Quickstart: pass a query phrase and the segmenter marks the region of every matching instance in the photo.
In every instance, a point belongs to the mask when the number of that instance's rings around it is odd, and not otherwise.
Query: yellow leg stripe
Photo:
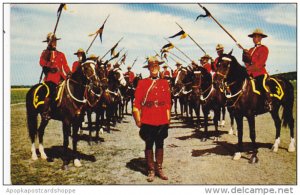
[[[37,94],[38,90],[43,86],[45,86],[47,90],[47,93],[45,97],[48,97],[50,92],[49,88],[43,81],[41,86],[40,84],[36,89],[35,88],[33,99],[33,104],[36,109],[39,105],[44,104],[44,101],[38,101],[39,97]]]
[[[260,91],[256,90],[255,83],[253,79],[249,80],[251,81],[251,84],[253,92],[259,95],[261,94]]]
[[[271,79],[272,81],[273,79],[274,83],[275,81],[278,86],[276,88],[277,90],[277,94],[273,94],[273,96],[278,98],[280,101],[284,95],[284,92],[281,85],[280,84],[276,79],[272,78]],[[279,94],[281,95],[276,95]]]

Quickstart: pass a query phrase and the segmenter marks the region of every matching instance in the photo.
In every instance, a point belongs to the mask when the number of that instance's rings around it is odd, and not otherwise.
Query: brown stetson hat
[[[159,61],[156,56],[151,56],[147,58],[148,64],[144,66],[143,67],[143,68],[147,68],[151,65],[156,64],[160,65],[164,63],[164,61]]]
[[[248,35],[248,37],[254,38],[253,37],[255,34],[258,35],[262,36],[262,38],[266,38],[268,36],[266,35],[265,35],[261,29],[258,28],[254,30],[253,33]]]
[[[43,42],[49,42],[51,40],[55,40],[53,39],[58,40],[62,39],[61,38],[57,38],[56,35],[51,32],[47,34],[47,36],[46,40],[42,41]]]
[[[78,55],[80,53],[85,53],[83,49],[81,48],[79,48],[75,54],[74,52],[74,55]]]

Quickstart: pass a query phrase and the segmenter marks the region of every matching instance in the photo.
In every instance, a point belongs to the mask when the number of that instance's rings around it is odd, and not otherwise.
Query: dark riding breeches
[[[155,142],[156,149],[162,149],[164,144],[164,139],[168,137],[168,129],[169,125],[168,124],[156,126],[146,124],[142,124],[139,134],[141,138],[145,141],[146,145],[146,150],[150,150],[154,147],[153,146]]]

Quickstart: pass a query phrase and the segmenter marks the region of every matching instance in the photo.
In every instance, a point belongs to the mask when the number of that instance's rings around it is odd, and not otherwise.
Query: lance
[[[180,60],[186,63],[187,63],[187,62],[175,54],[169,51],[168,52]],[[170,55],[169,57],[174,60]],[[176,61],[175,60],[175,62],[176,62]]]
[[[103,55],[100,60],[102,60],[112,49],[113,48],[118,44],[119,44],[119,42],[124,38],[122,37],[116,44]]]
[[[212,18],[224,31],[228,34],[237,45],[238,47],[244,50],[244,49],[230,33],[216,20],[206,8],[199,3],[198,4],[206,13],[206,15],[200,15],[198,16],[196,20],[198,19],[198,17],[204,17],[208,16]]]
[[[54,38],[58,25],[61,15],[63,7],[67,5],[63,3],[61,3],[58,9],[59,13],[58,14],[57,20],[55,25],[53,33],[53,36]],[[40,75],[39,82],[40,83],[42,79],[43,74],[44,72],[42,68],[42,71]],[[48,43],[48,45],[47,48],[51,42],[50,40]]]
[[[87,55],[90,48],[93,44],[95,40],[99,33],[100,32],[97,32],[94,38],[90,44],[87,50],[86,49],[86,53]],[[108,15],[103,24],[99,29],[100,31],[101,27],[104,27],[105,24],[110,15]],[[102,33],[101,31],[100,33]]]
[[[128,52],[127,50],[117,61],[118,64],[120,60],[123,59],[124,55],[126,56]]]
[[[191,61],[194,61],[182,51],[172,43],[166,38],[164,39],[166,40],[173,45],[174,45],[175,48],[180,52],[187,58]]]
[[[112,57],[108,60],[106,60],[105,64],[106,62],[106,64],[117,57],[114,57],[118,55],[122,52],[123,48],[124,49],[123,47],[116,55]]]
[[[191,37],[189,33],[188,32],[188,37],[201,49],[204,53],[205,54],[206,54],[205,50]],[[184,31],[184,30],[176,21],[175,23]]]
[[[138,58],[137,56],[133,63],[131,68],[133,68],[133,67],[135,64]]]

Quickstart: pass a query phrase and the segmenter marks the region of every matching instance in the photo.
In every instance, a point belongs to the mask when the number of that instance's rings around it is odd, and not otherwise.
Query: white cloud
[[[259,14],[265,21],[270,23],[281,24],[291,26],[295,27],[297,24],[296,18],[297,19],[296,13],[296,9],[295,4],[277,4],[271,9],[265,10]]]

